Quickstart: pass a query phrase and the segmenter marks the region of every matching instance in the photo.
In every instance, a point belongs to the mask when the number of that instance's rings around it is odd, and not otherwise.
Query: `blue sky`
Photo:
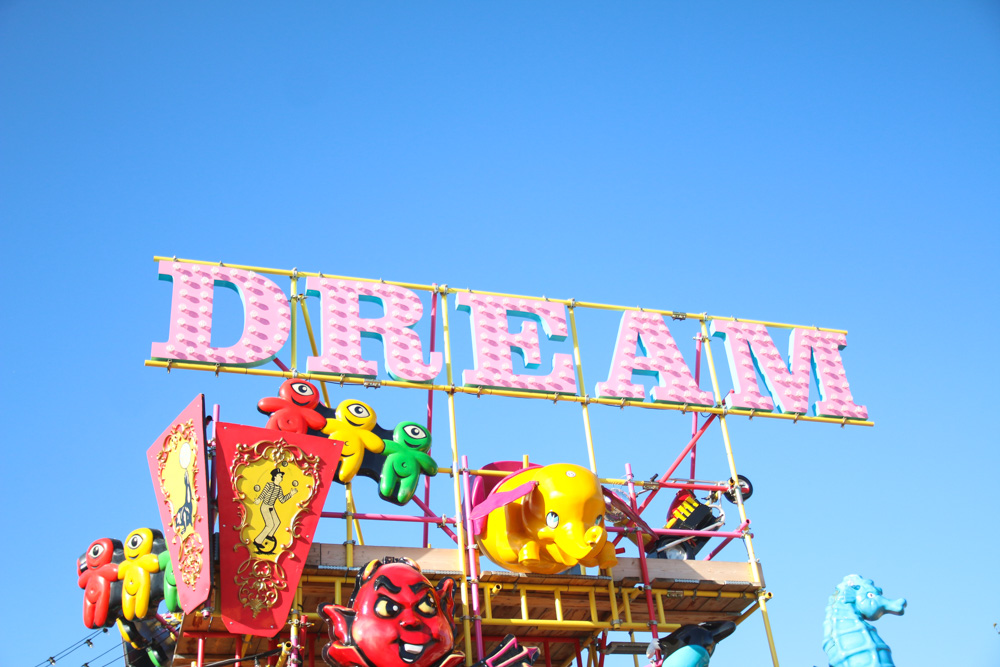
[[[910,602],[905,616],[877,623],[900,665],[995,664],[1000,659],[995,476],[998,465],[993,360],[1000,200],[1000,9],[996,2],[768,3],[298,3],[82,3],[4,0],[0,2],[0,237],[6,303],[2,396],[13,417],[8,426],[4,570],[15,574],[0,616],[10,641],[0,644],[0,663],[31,667],[84,635],[73,562],[92,540],[158,521],[143,451],[198,391],[232,420],[262,426],[255,400],[278,389],[273,381],[145,369],[151,342],[165,339],[170,287],[157,280],[153,254],[718,314],[848,329],[844,361],[856,400],[868,406],[874,429],[731,420],[737,465],[756,485],[748,508],[767,582],[776,644],[783,665],[823,665],[821,624],[828,594],[845,574],[857,572]],[[541,402],[459,397],[458,441],[473,462],[530,451],[534,460],[585,460],[579,407]],[[690,419],[672,413],[594,408],[594,434],[601,473],[619,475],[626,460],[644,477],[663,471],[686,440]],[[588,388],[607,373],[618,317],[589,313],[579,322]],[[719,646],[713,665],[766,664],[768,650],[758,616]],[[369,400],[390,423],[421,416],[426,396],[400,390],[337,390]],[[699,451],[699,475],[727,477],[717,430]],[[465,345],[468,315],[451,311],[457,346]],[[435,505],[450,513],[446,481],[437,480]],[[673,330],[689,361],[691,331]],[[435,434],[445,440],[442,398]],[[369,541],[397,539],[370,528]]]

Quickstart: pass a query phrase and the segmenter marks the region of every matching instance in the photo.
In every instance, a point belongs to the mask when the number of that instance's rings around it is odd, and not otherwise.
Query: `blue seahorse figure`
[[[890,600],[882,596],[882,589],[876,586],[872,580],[853,574],[845,577],[829,600],[824,621],[824,637],[823,648],[827,655],[830,667],[894,667],[890,649],[869,622],[877,620],[885,613],[903,615],[906,604],[905,598]]]

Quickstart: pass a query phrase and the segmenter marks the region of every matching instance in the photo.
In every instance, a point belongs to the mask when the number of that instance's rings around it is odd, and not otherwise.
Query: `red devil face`
[[[454,603],[454,581],[446,578],[435,589],[414,564],[403,562],[382,563],[375,560],[365,568],[358,580],[359,586],[352,597],[351,608],[328,605],[320,609],[329,619],[333,642],[327,646],[326,659],[334,665],[369,665],[373,667],[428,667],[436,664],[452,652],[454,645],[452,618]]]
[[[319,405],[319,395],[315,387],[311,384],[302,380],[292,379],[284,382],[279,389],[279,396],[290,401],[296,405],[306,408],[313,409]]]

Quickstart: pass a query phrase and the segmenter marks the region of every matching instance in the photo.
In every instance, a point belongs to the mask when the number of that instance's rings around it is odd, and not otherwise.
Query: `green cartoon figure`
[[[414,496],[421,474],[432,476],[437,473],[437,463],[426,453],[431,447],[431,437],[424,426],[411,422],[402,422],[395,427],[392,440],[385,440],[384,452],[386,459],[382,470],[379,487],[380,496],[387,501],[404,506]]]
[[[182,611],[179,601],[175,575],[169,553],[169,551],[165,550],[159,554],[159,560],[160,570],[163,574],[164,601],[169,612],[173,613],[177,613]]]

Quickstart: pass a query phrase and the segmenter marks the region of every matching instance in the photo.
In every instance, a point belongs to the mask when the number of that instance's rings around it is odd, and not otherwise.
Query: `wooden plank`
[[[461,572],[461,561],[458,549],[406,547],[362,546],[356,544],[353,548],[353,567],[359,568],[373,560],[387,556],[412,558],[425,571],[452,572]],[[323,544],[319,546],[318,552],[311,550],[306,565],[314,567],[347,567],[346,546],[337,544]]]
[[[752,575],[749,564],[745,562],[706,561],[700,560],[647,559],[647,567],[651,581],[656,579],[671,580],[699,580],[716,582],[721,585],[727,582],[752,582]],[[615,581],[626,580],[641,581],[640,561],[636,558],[618,558],[618,564],[613,570]]]

